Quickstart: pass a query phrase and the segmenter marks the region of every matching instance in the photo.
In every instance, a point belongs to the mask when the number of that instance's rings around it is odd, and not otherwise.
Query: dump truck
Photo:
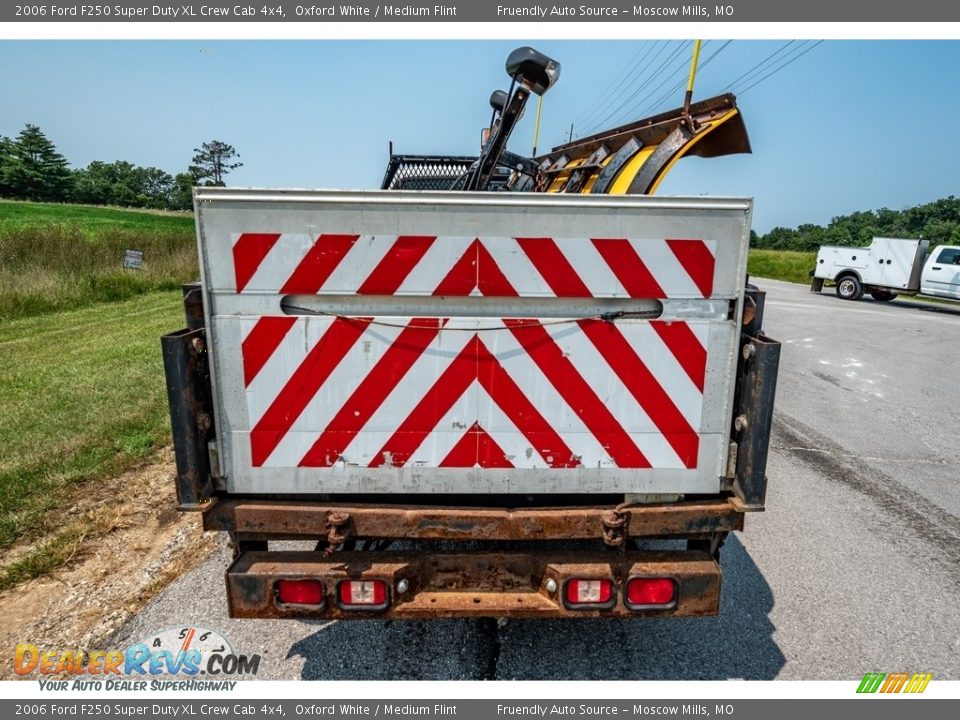
[[[708,157],[750,150],[735,97],[720,96],[571,142],[529,159],[505,150],[528,96],[547,91],[559,73],[559,64],[525,47],[508,58],[509,92],[494,94],[492,123],[479,156],[391,155],[382,189],[369,191],[196,188],[194,194],[201,280],[184,287],[186,327],[162,338],[176,460],[178,509],[201,513],[205,529],[229,532],[235,556],[225,575],[230,616],[242,618],[639,617],[709,615],[719,612],[722,541],[765,503],[767,451],[780,346],[761,331],[764,293],[746,282],[750,199],[650,196],[671,166],[687,153]]]

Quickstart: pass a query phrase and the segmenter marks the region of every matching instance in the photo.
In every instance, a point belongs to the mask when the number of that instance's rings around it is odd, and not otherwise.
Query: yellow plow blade
[[[734,95],[725,94],[692,104],[687,112],[679,108],[558,146],[536,159],[548,179],[546,191],[554,193],[613,194],[654,194],[664,178],[678,160],[685,156],[714,157],[751,151],[746,129]]]

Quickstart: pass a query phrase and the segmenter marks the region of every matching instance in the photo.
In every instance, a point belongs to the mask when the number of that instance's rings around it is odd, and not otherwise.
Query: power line
[[[679,58],[679,63],[674,66],[672,70],[664,74],[663,79],[632,107],[628,114],[633,117],[644,117],[646,113],[638,113],[639,108],[651,97],[665,85],[678,75],[683,76],[687,69],[687,58],[681,54]],[[680,82],[685,82],[685,79]]]
[[[618,106],[597,123],[597,127],[605,124],[613,117],[618,115],[628,103],[634,100],[642,91],[648,87],[663,69],[667,65],[673,61],[685,48],[692,44],[693,40],[681,44],[677,47],[662,61],[658,67],[651,72],[646,80],[638,87]]]
[[[653,65],[669,46],[669,41],[657,41],[658,46],[655,53],[647,60],[645,65],[635,79],[639,82],[639,87],[642,88],[650,82],[656,71],[652,69]],[[621,100],[629,90],[626,90],[614,98],[614,102],[620,101],[620,104],[610,110],[604,118],[598,121],[594,120],[590,128],[591,132],[606,123],[608,119],[620,111],[627,102],[636,95],[631,94],[625,99]],[[633,93],[638,92],[635,89]]]
[[[643,60],[661,41],[650,43],[643,43],[616,78],[598,97],[596,102],[591,104],[575,121],[578,125],[585,123],[602,108],[611,102],[618,87],[623,85],[641,66]]]
[[[820,40],[811,45],[784,64],[776,68],[756,81],[740,91],[739,94],[742,95],[757,85],[785,68],[824,42]]]
[[[684,86],[685,79],[682,79],[662,95],[655,101],[646,107],[641,116],[647,116],[654,111],[672,95]],[[700,63],[697,68],[698,73],[704,68],[734,41],[728,40],[716,50],[707,58]]]
[[[729,91],[737,84],[749,76],[753,74],[766,63],[778,55],[788,47],[798,41],[790,40],[782,45],[775,51],[753,66],[737,78],[724,87],[721,92]]]

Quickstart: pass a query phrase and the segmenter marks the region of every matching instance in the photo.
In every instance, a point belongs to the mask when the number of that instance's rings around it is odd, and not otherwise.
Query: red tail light
[[[566,582],[564,596],[566,605],[571,608],[602,608],[611,606],[615,603],[613,581],[609,579],[571,579]]]
[[[676,586],[674,580],[667,578],[633,578],[628,581],[626,591],[626,603],[629,608],[636,609],[654,607],[669,607],[674,603],[676,595]]]
[[[277,581],[275,589],[277,601],[282,604],[289,605],[303,605],[318,606],[324,603],[324,587],[321,581],[314,579],[305,579],[289,580],[285,579]]]
[[[385,608],[388,602],[386,581],[374,579],[361,581],[347,580],[341,581],[338,585],[338,600],[341,607],[348,609],[376,610]]]

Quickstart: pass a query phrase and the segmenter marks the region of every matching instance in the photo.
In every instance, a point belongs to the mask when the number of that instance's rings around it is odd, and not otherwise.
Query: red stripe
[[[440,463],[437,467],[473,467],[477,465],[483,468],[514,468],[503,450],[495,441],[478,423],[474,423]]]
[[[515,238],[521,248],[537,269],[557,297],[592,297],[592,293],[583,282],[552,238]]]
[[[516,296],[517,293],[500,269],[497,263],[483,244],[478,239],[477,244],[477,260],[478,274],[477,287],[483,296]]]
[[[651,327],[655,330],[664,343],[702,394],[704,390],[707,356],[707,352],[686,322],[669,322],[656,320],[650,322]]]
[[[432,293],[436,296],[468,296],[477,286],[477,252],[480,245],[479,240],[475,239],[468,247]]]
[[[290,329],[296,323],[296,318],[287,316],[262,316],[257,322],[242,342],[242,352],[245,387],[249,385],[279,345]]]
[[[387,350],[354,391],[299,463],[300,467],[328,467],[335,463],[349,444],[437,335],[445,320],[415,318],[397,337]]]
[[[256,468],[262,466],[332,372],[371,322],[372,318],[336,318],[293,374],[270,406],[251,431],[252,463]]]
[[[401,466],[405,464],[427,436],[431,433],[442,418],[469,387],[477,376],[478,338],[474,336],[426,393],[410,414],[387,441],[370,463],[370,467],[379,467],[383,465]]]
[[[503,320],[567,403],[578,415],[611,455],[619,467],[651,467],[649,463],[627,434],[541,325],[531,325],[528,320]],[[477,240],[470,246],[476,248],[477,265],[480,269],[481,280],[477,283],[484,295],[517,296],[516,292],[483,245]],[[451,290],[462,290],[466,287],[468,274],[466,260],[470,255],[468,250],[438,288],[435,294],[451,294]],[[550,445],[563,448],[555,466],[569,466],[573,455],[557,436],[540,436],[536,447],[544,449],[544,458],[552,454],[556,459],[559,455],[549,449]],[[536,420],[525,421],[512,416],[515,424],[523,431],[528,427],[532,433]],[[506,414],[510,414],[513,407],[510,402],[498,403]]]
[[[478,378],[481,385],[497,405],[551,467],[558,468],[579,466],[580,462],[556,431],[531,402],[498,361],[479,340]]]
[[[387,253],[356,292],[360,294],[393,295],[407,276],[422,258],[436,238],[432,236],[399,236]]]
[[[694,282],[704,297],[710,297],[713,292],[713,284],[715,259],[709,248],[702,240],[694,239],[667,239],[666,241],[671,250]]]
[[[432,295],[439,296],[468,296],[477,288],[483,296],[516,296],[517,294],[489,252],[479,239],[475,239],[435,289]]]
[[[663,298],[667,295],[650,272],[629,241],[625,239],[592,239],[593,244],[626,290],[631,298]]]
[[[360,236],[356,235],[324,234],[319,236],[282,287],[279,293],[288,294],[313,294],[319,290]]]
[[[598,320],[579,320],[578,324],[596,348],[676,452],[687,468],[697,467],[699,445],[699,437],[665,391],[618,329],[611,323]]]
[[[242,292],[266,256],[281,236],[280,234],[244,233],[238,239],[232,249],[237,293]]]
[[[619,468],[648,468],[652,466],[620,424],[590,387],[546,330],[541,325],[531,326],[526,320],[505,319],[504,323],[509,327],[516,338],[564,400],[580,418],[609,454]]]

